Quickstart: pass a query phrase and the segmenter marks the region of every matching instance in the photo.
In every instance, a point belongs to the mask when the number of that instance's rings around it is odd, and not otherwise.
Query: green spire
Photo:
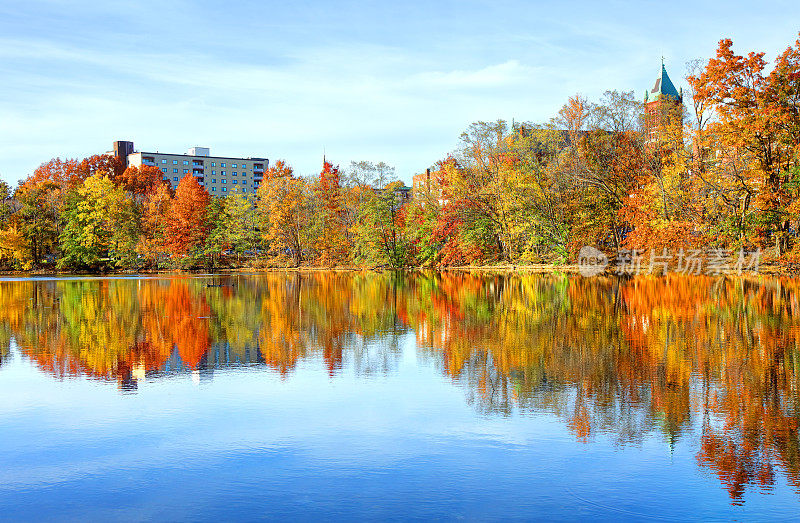
[[[653,88],[645,94],[645,102],[653,102],[658,100],[665,96],[671,97],[673,100],[682,101],[682,94],[675,87],[668,75],[662,59],[661,75],[657,79]]]

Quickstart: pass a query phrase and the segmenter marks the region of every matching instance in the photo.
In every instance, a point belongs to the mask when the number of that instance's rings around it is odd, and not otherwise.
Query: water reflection
[[[800,450],[798,442],[798,283],[793,280],[754,280],[699,277],[642,277],[630,280],[529,276],[477,276],[466,274],[365,274],[313,273],[195,278],[25,281],[0,283],[0,365],[9,358],[12,336],[24,358],[56,377],[84,376],[117,382],[122,390],[135,391],[139,382],[175,373],[194,372],[199,379],[211,377],[215,368],[234,366],[267,367],[287,379],[303,361],[319,359],[332,380],[347,368],[364,377],[391,374],[403,356],[398,342],[405,333],[416,335],[418,362],[431,365],[465,391],[467,401],[482,415],[544,413],[562,420],[578,440],[588,442],[601,433],[621,445],[638,444],[649,434],[658,433],[673,447],[683,437],[699,438],[697,464],[716,475],[736,503],[750,486],[768,490],[780,477],[800,492]]]

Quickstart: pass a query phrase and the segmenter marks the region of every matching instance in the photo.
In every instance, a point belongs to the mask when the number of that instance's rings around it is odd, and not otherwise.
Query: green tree
[[[206,244],[206,254],[211,256],[212,268],[214,261],[214,257],[226,250],[232,250],[240,261],[241,255],[254,248],[258,240],[257,236],[255,210],[247,196],[238,190],[235,190],[223,199],[213,199],[209,206],[208,215],[211,228]]]
[[[408,265],[410,250],[410,241],[406,234],[404,223],[403,202],[396,191],[398,187],[402,186],[402,182],[394,182],[367,197],[361,206],[358,222],[356,226],[356,241],[368,257],[369,261],[388,264],[394,268],[400,268]]]
[[[63,202],[63,190],[53,182],[44,181],[38,182],[25,183],[15,191],[15,198],[20,207],[17,213],[18,221],[18,232],[24,240],[31,262],[31,266],[38,266],[48,258],[57,254],[59,237],[61,228],[61,209]]]
[[[240,257],[244,253],[253,249],[257,242],[256,220],[255,209],[250,199],[243,193],[238,190],[235,190],[225,198],[224,205],[224,215],[226,222],[227,241],[230,249]]]
[[[4,228],[7,226],[12,213],[11,201],[12,195],[11,188],[8,183],[3,180],[0,180],[0,229]]]

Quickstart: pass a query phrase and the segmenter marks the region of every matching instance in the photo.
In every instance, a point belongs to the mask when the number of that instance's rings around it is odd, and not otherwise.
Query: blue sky
[[[455,148],[460,133],[474,120],[544,121],[552,117],[569,96],[578,92],[594,100],[607,88],[642,92],[653,84],[663,55],[674,83],[682,86],[686,60],[712,57],[719,39],[731,36],[738,51],[763,50],[772,58],[795,40],[800,29],[800,8],[796,2],[555,2],[478,1],[404,2],[132,1],[107,2],[4,0],[0,4],[0,177],[14,184],[50,157],[80,157],[109,150],[114,139],[134,140],[137,149],[182,152],[194,145],[210,147],[212,154],[286,159],[301,175],[319,172],[322,154],[344,167],[352,160],[386,161],[406,180]]]

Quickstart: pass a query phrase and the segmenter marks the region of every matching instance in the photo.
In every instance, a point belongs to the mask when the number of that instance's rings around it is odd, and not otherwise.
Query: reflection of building
[[[682,89],[677,90],[669,77],[662,60],[661,72],[652,89],[645,92],[644,102],[645,106],[644,113],[644,123],[645,139],[648,144],[658,139],[658,131],[666,122],[668,117],[682,114],[676,110],[682,109],[683,97]]]
[[[264,172],[269,166],[269,160],[265,158],[243,158],[210,156],[210,149],[203,147],[193,147],[184,154],[174,154],[136,151],[132,141],[116,141],[114,145],[113,155],[122,159],[128,167],[145,165],[156,167],[162,171],[163,179],[170,182],[173,188],[176,188],[181,179],[188,174],[192,174],[213,196],[223,196],[237,188],[244,193],[254,193],[262,180]]]

